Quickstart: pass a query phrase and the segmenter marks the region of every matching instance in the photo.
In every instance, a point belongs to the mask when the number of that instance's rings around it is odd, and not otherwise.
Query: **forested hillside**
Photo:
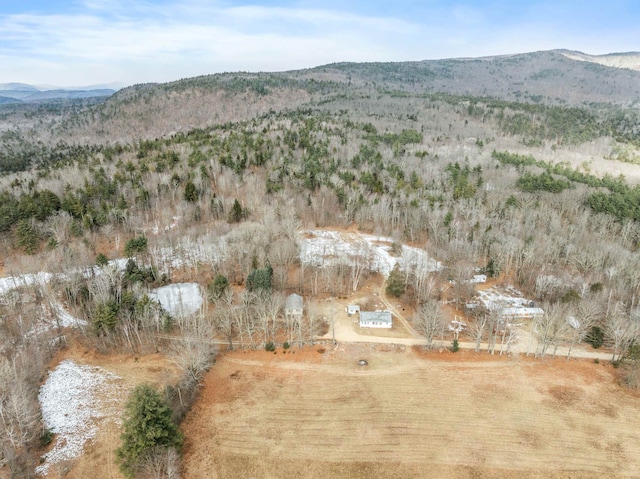
[[[224,74],[124,89],[106,100],[22,107],[6,105],[0,112],[0,253],[3,276],[44,272],[55,276],[2,289],[0,333],[0,463],[17,475],[34,468],[42,429],[37,405],[37,383],[52,352],[62,344],[61,325],[45,334],[32,333],[39,317],[55,315],[60,303],[83,322],[82,339],[98,351],[162,351],[166,337],[215,338],[243,347],[262,348],[284,337],[303,345],[323,329],[320,318],[297,330],[282,317],[283,296],[294,291],[307,297],[346,296],[359,288],[361,276],[376,275],[371,265],[359,262],[324,267],[300,261],[301,234],[312,229],[352,229],[391,237],[398,248],[405,243],[422,249],[444,266],[441,270],[404,269],[398,296],[407,307],[426,310],[446,297],[462,308],[474,295],[466,281],[480,271],[519,288],[554,314],[546,319],[558,326],[569,314],[583,319],[571,342],[582,342],[599,333],[620,360],[638,336],[640,277],[640,110],[640,72],[575,61],[553,51],[509,57],[391,64],[335,64],[304,71],[269,74]],[[153,288],[183,281],[197,282],[206,293],[205,306],[195,320],[173,316],[152,299]],[[166,393],[180,421],[197,391],[197,383],[212,360],[211,350],[194,352],[192,342],[181,351],[183,378]],[[569,330],[558,327],[540,340],[555,346],[568,337]]]

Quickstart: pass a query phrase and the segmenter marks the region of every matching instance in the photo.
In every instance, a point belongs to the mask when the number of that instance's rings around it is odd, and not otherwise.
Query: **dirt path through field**
[[[507,359],[465,352],[424,353],[402,346],[361,344],[341,345],[335,349],[308,348],[287,353],[235,352],[222,357],[207,376],[201,396],[183,426],[186,436],[185,477],[254,478],[298,477],[307,478],[477,477],[536,478],[640,477],[640,398],[617,386],[612,367],[585,361]],[[358,367],[357,358],[367,358],[370,366]]]

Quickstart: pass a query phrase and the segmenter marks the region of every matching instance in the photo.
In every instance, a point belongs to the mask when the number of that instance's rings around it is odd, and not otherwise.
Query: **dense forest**
[[[285,295],[295,292],[307,297],[346,296],[358,288],[363,277],[376,274],[368,264],[358,261],[329,265],[306,264],[300,260],[300,236],[306,230],[351,228],[393,238],[394,244],[420,247],[445,267],[436,271],[417,266],[390,275],[391,294],[420,312],[415,327],[425,331],[452,279],[454,305],[465,305],[474,293],[464,282],[480,271],[517,287],[545,307],[544,351],[561,343],[591,342],[611,346],[616,363],[629,368],[628,385],[638,386],[636,340],[640,333],[640,256],[640,190],[634,168],[640,160],[640,119],[636,91],[625,82],[636,73],[572,63],[554,53],[550,60],[533,54],[531,60],[557,63],[553,70],[519,60],[469,64],[500,76],[503,67],[532,72],[530,93],[500,95],[427,86],[462,74],[463,64],[341,64],[288,74],[251,74],[203,77],[162,85],[140,85],[123,90],[104,102],[3,107],[0,132],[0,245],[4,277],[47,273],[48,279],[27,281],[2,291],[0,331],[0,462],[16,477],[26,477],[47,437],[38,413],[37,388],[49,358],[66,341],[62,326],[37,335],[32,332],[40,316],[59,317],[59,303],[84,322],[79,334],[95,350],[147,352],[166,349],[167,336],[184,338],[180,351],[183,379],[164,394],[179,423],[197,392],[198,381],[214,359],[213,345],[194,340],[218,337],[231,347],[268,348],[285,339],[288,346],[308,344],[328,326],[310,309],[303,325],[288,321],[282,314]],[[187,280],[199,283],[207,298],[198,316],[173,317],[150,295],[153,288]],[[552,90],[552,80],[563,81],[583,67],[596,79],[608,78],[618,87],[609,104],[601,91],[579,101],[534,92],[536,84]],[[485,312],[476,311],[473,341],[492,335]],[[580,326],[572,329],[565,325],[566,316],[580,317]]]

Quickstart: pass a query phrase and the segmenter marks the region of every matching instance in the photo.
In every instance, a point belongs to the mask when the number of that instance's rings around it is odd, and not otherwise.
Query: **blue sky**
[[[442,0],[350,1],[285,0],[260,2],[187,0],[0,0],[0,83],[13,82],[66,86],[118,83],[124,85],[147,82],[163,82],[197,75],[227,71],[275,71],[303,68],[339,61],[396,61],[481,56],[565,48],[596,54],[640,50],[640,2],[636,0],[583,1],[573,0],[472,0],[456,2]]]

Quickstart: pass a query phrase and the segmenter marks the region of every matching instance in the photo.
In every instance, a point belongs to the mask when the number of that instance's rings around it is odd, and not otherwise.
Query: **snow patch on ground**
[[[355,232],[343,232],[328,230],[312,230],[303,232],[300,241],[300,259],[305,264],[319,267],[340,264],[352,264],[358,261],[367,261],[371,270],[388,276],[397,264],[402,269],[422,267],[431,272],[441,269],[442,265],[428,256],[427,252],[419,248],[402,245],[398,256],[393,251],[393,239],[388,237],[362,234]]]
[[[59,328],[86,326],[88,323],[84,320],[75,317],[65,310],[62,304],[56,302],[51,304],[49,308],[43,304],[41,307],[42,314],[35,317],[31,329],[26,333],[26,337],[35,337],[50,331],[55,331]]]
[[[521,292],[512,286],[509,285],[501,289],[495,286],[483,291],[478,291],[478,299],[487,309],[492,311],[499,310],[506,308],[523,308],[530,307],[534,304],[531,300],[523,297]]]
[[[156,299],[166,311],[175,316],[188,316],[198,311],[202,307],[203,300],[199,285],[196,283],[176,283],[153,290],[149,295],[152,299]]]
[[[85,326],[88,324],[85,320],[77,318],[73,316],[67,311],[64,308],[61,303],[53,303],[52,308],[54,313],[57,317],[57,321],[61,327],[72,327]]]
[[[38,273],[4,277],[0,278],[0,295],[21,287],[36,284],[44,285],[50,281],[53,276],[51,273],[43,272]]]
[[[118,383],[119,377],[101,368],[75,364],[71,359],[60,362],[57,368],[50,373],[46,382],[41,388],[39,397],[44,425],[57,435],[53,447],[44,457],[44,463],[36,468],[36,474],[45,475],[54,464],[81,456],[85,443],[94,439],[97,434],[100,422],[111,420],[119,415],[122,402],[125,398],[126,389]]]

